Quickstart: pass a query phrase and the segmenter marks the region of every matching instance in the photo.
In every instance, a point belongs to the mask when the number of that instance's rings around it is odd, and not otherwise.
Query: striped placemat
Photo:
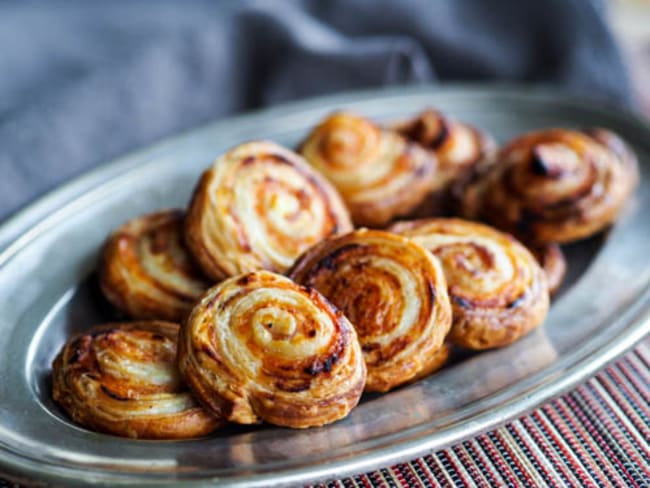
[[[319,487],[370,488],[374,487],[463,486],[493,487],[498,486],[537,486],[650,487],[650,339],[646,339],[633,351],[570,393],[505,426],[448,449],[384,469],[319,485]]]
[[[505,426],[448,449],[377,471],[317,485],[321,487],[353,488],[439,486],[476,486],[483,487],[506,486],[539,486],[650,487],[650,339],[646,339],[633,351],[570,393]],[[0,488],[15,487],[12,483],[0,480]]]

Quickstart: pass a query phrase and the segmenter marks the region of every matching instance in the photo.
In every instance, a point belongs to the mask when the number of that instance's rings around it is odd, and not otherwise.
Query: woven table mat
[[[502,427],[448,449],[387,468],[317,486],[354,488],[360,487],[469,486],[489,487],[498,486],[553,486],[650,487],[650,338],[646,338],[636,349],[573,391]]]
[[[627,355],[573,391],[502,427],[451,448],[421,457],[409,462],[316,486],[352,488],[439,486],[477,486],[482,487],[505,486],[611,486],[650,487],[650,337]],[[18,486],[0,479],[0,488]]]

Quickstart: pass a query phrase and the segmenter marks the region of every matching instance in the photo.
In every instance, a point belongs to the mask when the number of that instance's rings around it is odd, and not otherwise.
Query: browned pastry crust
[[[53,398],[70,416],[74,421],[93,430],[131,438],[152,439],[179,439],[197,437],[210,433],[223,423],[198,405],[180,380],[176,365],[176,348],[179,326],[172,323],[157,321],[105,324],[70,340],[62,349],[53,364]]]
[[[445,342],[440,347],[440,348],[433,352],[432,356],[428,362],[428,367],[420,371],[410,382],[414,382],[424,378],[441,369],[447,362],[451,352],[451,347],[449,343]]]
[[[416,208],[430,192],[435,182],[433,176],[437,165],[435,156],[393,131],[383,129],[369,120],[350,113],[338,112],[329,116],[316,127],[301,145],[300,152],[314,167],[331,181],[341,194],[350,211],[355,224],[373,227],[382,227],[398,216],[406,215]]]
[[[558,291],[564,279],[567,268],[566,260],[561,248],[557,243],[550,243],[548,244],[528,247],[537,260],[546,274],[549,291],[552,297]]]
[[[186,219],[185,236],[190,250],[207,274],[215,280],[260,269],[283,272],[292,264],[295,258],[307,248],[331,234],[348,232],[352,227],[348,213],[337,191],[297,154],[270,141],[254,141],[237,146],[219,158],[203,175],[195,191]]]
[[[426,217],[442,215],[453,211],[453,188],[464,183],[479,167],[488,165],[492,160],[497,150],[496,140],[487,133],[471,125],[453,119],[434,109],[426,109],[413,118],[393,124],[392,128],[408,139],[424,147],[437,158],[438,166],[432,177],[434,183],[431,192],[427,198],[410,216],[415,217]]]
[[[626,142],[616,133],[607,129],[595,127],[597,128],[589,128],[582,130],[582,132],[613,152],[618,158],[626,174],[630,177],[632,188],[638,184],[639,176],[638,162],[635,154]]]
[[[267,271],[259,271],[231,278],[209,290],[191,314],[181,332],[179,350],[179,366],[185,379],[202,403],[217,415],[242,424],[256,423],[261,419],[273,424],[296,428],[325,425],[345,417],[358,402],[365,384],[366,370],[361,350],[354,329],[348,320],[316,290],[299,286],[287,278]]]
[[[186,316],[193,305],[208,286],[206,279],[187,253],[182,237],[183,223],[183,213],[179,210],[169,210],[143,216],[129,221],[110,235],[104,247],[99,268],[100,285],[104,294],[115,307],[135,319],[161,319],[173,321],[180,321]]]
[[[437,259],[421,246],[401,236],[386,232],[361,229],[345,235],[328,239],[307,250],[296,262],[288,274],[295,282],[317,289],[349,318],[357,332],[368,370],[366,390],[384,392],[409,381],[418,375],[430,373],[441,360],[435,353],[440,349],[451,325],[451,310],[444,275]]]
[[[586,133],[565,129],[549,129],[523,135],[513,140],[502,149],[492,170],[476,183],[467,187],[463,199],[463,213],[465,217],[485,220],[500,228],[513,233],[525,241],[541,244],[554,242],[563,243],[587,237],[603,229],[613,222],[636,184],[637,178],[635,156],[619,138],[609,131],[597,130]]]
[[[452,307],[453,324],[448,338],[455,344],[472,349],[486,349],[510,344],[541,324],[545,319],[549,305],[549,292],[544,272],[529,251],[515,239],[485,225],[456,219],[439,218],[400,222],[391,227],[391,231],[407,236],[431,251],[440,259],[447,280]]]

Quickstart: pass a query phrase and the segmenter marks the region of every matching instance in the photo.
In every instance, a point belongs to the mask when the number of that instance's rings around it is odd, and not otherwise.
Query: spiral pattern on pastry
[[[143,216],[129,221],[111,234],[104,247],[99,269],[100,286],[107,299],[118,309],[135,319],[160,319],[172,321],[180,321],[186,316],[193,305],[208,287],[207,281],[196,264],[191,259],[183,241],[183,213],[179,210],[169,210]]]
[[[583,129],[582,132],[611,151],[619,160],[624,169],[624,173],[631,179],[630,184],[633,189],[638,184],[639,172],[637,157],[634,152],[626,142],[616,133],[607,129],[598,127]]]
[[[358,402],[365,384],[366,368],[354,328],[343,314],[314,289],[299,286],[287,278],[267,271],[258,271],[228,279],[207,292],[182,329],[179,350],[179,366],[184,377],[201,402],[217,415],[242,424],[257,423],[260,419],[276,425],[299,428],[323,425],[344,418]]]
[[[552,297],[558,291],[565,277],[567,268],[566,260],[563,252],[560,246],[554,242],[549,244],[541,245],[529,247],[529,249],[540,265],[546,274],[549,291]]]
[[[310,164],[329,179],[339,191],[350,210],[354,224],[375,227],[383,226],[398,216],[406,214],[418,206],[431,190],[434,183],[433,176],[437,165],[435,157],[418,145],[410,142],[396,132],[383,129],[366,119],[350,113],[338,112],[328,117],[313,130],[300,147],[300,151]]]
[[[438,362],[435,354],[441,347],[451,325],[451,311],[444,274],[436,258],[421,246],[401,236],[382,231],[360,229],[345,235],[328,239],[306,251],[296,262],[288,274],[295,282],[317,289],[346,315],[356,329],[368,370],[366,391],[387,391],[416,377],[431,372]]]
[[[523,135],[513,140],[500,151],[494,170],[468,190],[464,198],[464,216],[471,218],[480,218],[527,241],[543,244],[553,242],[564,243],[587,237],[601,230],[613,222],[636,184],[635,162],[631,150],[626,149],[629,158],[623,157],[596,136],[568,129],[549,129]]]
[[[453,183],[463,178],[480,162],[493,156],[497,148],[495,140],[485,132],[473,126],[453,119],[434,109],[426,109],[412,119],[396,123],[391,127],[408,139],[422,146],[437,156],[438,164],[437,169],[433,176],[434,182],[433,191],[439,191],[447,188]]]
[[[457,219],[439,218],[397,223],[390,229],[413,240],[429,250],[440,259],[447,280],[453,319],[449,338],[454,344],[473,349],[483,349],[504,346],[518,339],[542,323],[547,315],[549,304],[549,293],[545,274],[531,253],[520,243],[513,238],[485,225]]]
[[[270,141],[254,141],[237,146],[222,156],[204,173],[194,194],[186,219],[185,234],[188,246],[206,273],[213,278],[219,279],[260,269],[283,273],[303,250],[330,235],[349,231],[352,226],[347,210],[335,189],[297,154]]]
[[[176,362],[176,350],[179,326],[173,323],[158,321],[139,322],[106,324],[70,340],[62,349],[53,364],[53,398],[70,416],[74,421],[91,429],[124,437],[147,439],[181,439],[206,435],[224,423],[202,408],[193,398],[181,381]]]

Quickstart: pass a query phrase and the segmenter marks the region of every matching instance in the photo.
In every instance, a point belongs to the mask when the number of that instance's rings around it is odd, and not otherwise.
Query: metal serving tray
[[[545,90],[504,87],[453,86],[408,88],[352,93],[299,102],[214,123],[160,143],[99,168],[39,200],[0,227],[0,473],[19,480],[68,485],[198,485],[219,483],[246,486],[301,483],[346,475],[405,460],[453,444],[518,416],[578,383],[627,350],[650,330],[650,126],[635,116],[607,107],[553,94]],[[567,248],[570,274],[543,327],[510,347],[460,358],[436,375],[385,395],[367,395],[349,417],[328,427],[299,431],[271,427],[232,427],[204,439],[172,442],[135,441],[94,433],[72,424],[50,400],[50,364],[57,351],[69,335],[112,317],[98,293],[94,272],[99,247],[109,231],[127,219],[157,209],[186,205],[199,173],[221,152],[242,141],[264,137],[292,147],[320,118],[334,109],[347,108],[383,121],[417,112],[431,105],[489,130],[501,141],[523,131],[550,126],[605,126],[621,133],[637,151],[643,171],[641,184],[621,219],[608,234]]]

